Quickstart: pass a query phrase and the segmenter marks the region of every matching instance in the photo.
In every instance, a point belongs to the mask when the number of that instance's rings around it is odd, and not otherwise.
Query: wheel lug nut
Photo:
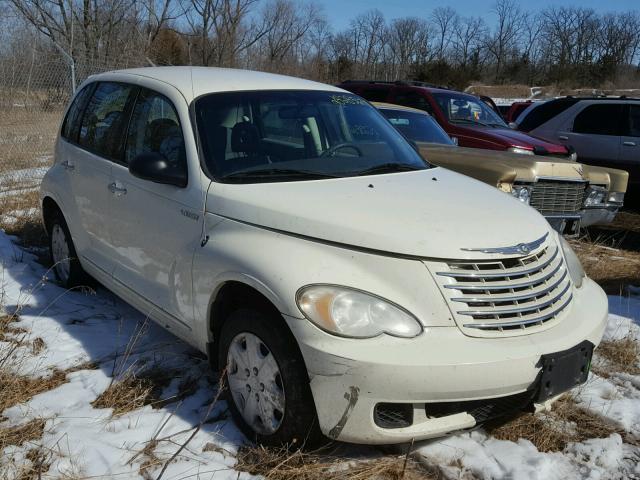
[[[260,401],[258,400],[260,399],[258,394],[256,393],[255,395],[256,401]]]
[[[254,375],[258,375],[258,370],[255,366],[253,369],[253,373]]]
[[[263,383],[260,383],[260,388],[261,392],[264,392],[265,391],[265,387]]]
[[[251,392],[251,386],[248,384],[246,384],[247,392]]]
[[[245,369],[245,373],[246,377],[249,377],[250,376],[250,372],[249,369]]]

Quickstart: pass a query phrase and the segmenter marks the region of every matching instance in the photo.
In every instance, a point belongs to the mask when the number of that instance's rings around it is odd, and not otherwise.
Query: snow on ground
[[[147,463],[146,477],[156,478],[164,463],[174,455],[199,424],[201,429],[166,469],[162,479],[195,478],[250,478],[248,474],[234,471],[235,453],[246,440],[227,416],[225,401],[212,402],[216,395],[216,382],[204,357],[102,288],[95,294],[63,290],[52,281],[53,276],[28,253],[20,249],[13,240],[0,230],[0,301],[8,312],[22,304],[18,326],[29,330],[32,339],[40,337],[46,347],[36,355],[29,346],[17,351],[16,373],[34,376],[50,376],[53,369],[66,369],[93,362],[98,368],[83,368],[68,374],[66,383],[0,413],[0,428],[21,425],[33,419],[47,419],[43,437],[38,443],[51,454],[51,465],[46,477],[140,478]],[[440,464],[453,479],[469,472],[486,479],[603,479],[640,477],[639,449],[624,443],[618,434],[569,445],[562,453],[541,453],[529,441],[521,439],[517,443],[493,438],[482,429],[416,445],[417,454],[432,464]],[[114,417],[111,410],[93,407],[91,403],[108,388],[114,376],[126,368],[163,370],[168,378],[161,398],[169,399],[178,395],[182,385],[192,384],[192,390],[159,408],[148,406]],[[580,391],[577,398],[581,405],[599,412],[632,434],[640,435],[640,377],[616,373],[605,380],[592,373],[589,381]],[[640,294],[630,297],[610,297],[611,316],[605,337],[616,338],[640,334]],[[6,471],[29,462],[27,455],[32,443],[18,447],[9,447],[0,453],[0,472]],[[380,452],[372,448],[370,456],[379,456]],[[0,351],[8,345],[0,341]]]

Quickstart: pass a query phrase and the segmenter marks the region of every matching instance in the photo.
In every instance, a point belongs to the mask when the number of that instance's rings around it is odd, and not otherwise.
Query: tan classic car
[[[583,164],[569,159],[549,156],[515,154],[507,152],[458,147],[455,143],[428,113],[408,107],[383,103],[373,103],[383,115],[406,137],[416,145],[422,156],[431,163],[469,176],[494,186],[538,210],[556,230],[569,235],[577,235],[581,226],[611,222],[622,205],[627,187],[628,175],[626,171]]]

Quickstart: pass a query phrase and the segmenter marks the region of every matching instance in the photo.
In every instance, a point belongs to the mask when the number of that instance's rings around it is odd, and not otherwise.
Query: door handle
[[[65,170],[74,170],[75,168],[74,164],[68,160],[64,160],[66,161],[61,162],[61,164]]]
[[[636,143],[632,141],[624,141],[623,144],[625,146],[636,146]]]
[[[113,182],[108,185],[108,188],[110,192],[118,196],[123,195],[127,193],[127,189],[118,185],[117,183]]]
[[[557,137],[561,140],[568,140],[569,138],[568,136],[564,135],[560,135]]]

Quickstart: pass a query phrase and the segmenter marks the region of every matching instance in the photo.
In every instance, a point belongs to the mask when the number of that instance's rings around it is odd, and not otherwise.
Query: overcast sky
[[[493,25],[494,17],[490,12],[496,0],[441,0],[437,1],[421,0],[312,0],[313,2],[323,6],[326,17],[336,30],[345,28],[353,17],[370,9],[376,8],[383,12],[387,19],[408,16],[427,17],[436,6],[450,6],[463,16],[482,16],[489,25]],[[640,0],[584,0],[576,1],[538,0],[534,2],[528,1],[520,1],[521,9],[531,11],[536,8],[540,9],[553,5],[557,6],[572,5],[592,8],[599,12],[616,12],[640,9]]]

